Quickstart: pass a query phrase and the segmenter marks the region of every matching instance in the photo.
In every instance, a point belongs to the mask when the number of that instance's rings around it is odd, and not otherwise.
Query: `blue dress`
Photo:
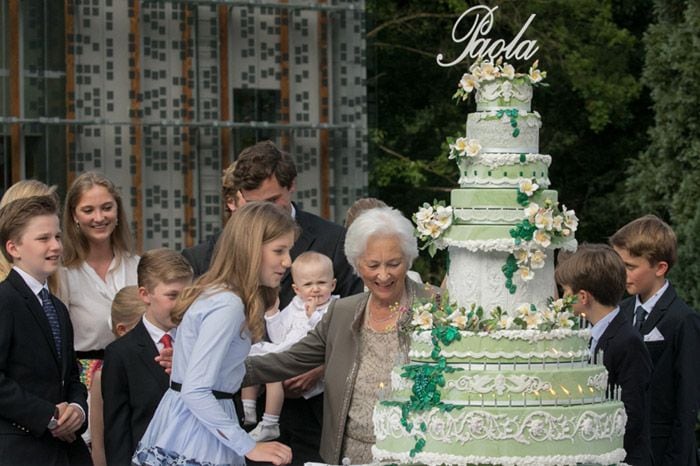
[[[240,426],[232,399],[216,400],[211,390],[234,393],[239,389],[245,372],[244,361],[249,352],[251,344],[250,337],[245,327],[244,306],[239,297],[230,291],[216,290],[200,295],[188,309],[178,329],[175,341],[171,380],[182,384],[180,393],[169,388],[162,399],[133,457],[133,462],[140,465],[245,465],[244,455],[254,448],[256,443]]]

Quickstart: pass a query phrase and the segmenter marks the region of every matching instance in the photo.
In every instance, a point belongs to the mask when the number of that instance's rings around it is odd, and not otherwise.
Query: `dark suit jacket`
[[[108,466],[130,465],[132,456],[152,417],[162,397],[169,385],[169,377],[160,365],[153,361],[159,352],[141,320],[130,332],[107,346],[102,372],[102,384],[105,443],[105,450]]]
[[[651,441],[656,466],[696,466],[696,444],[694,431],[700,398],[700,316],[685,303],[676,293],[671,284],[644,321],[641,330],[642,335],[647,335],[655,328],[664,336],[663,341],[649,341],[645,342],[653,363],[653,370],[650,385],[651,413]],[[630,297],[621,303],[621,308],[627,318],[631,323],[634,311],[635,297]]]
[[[652,365],[650,357],[641,337],[624,315],[620,312],[611,322],[600,338],[596,348],[596,353],[603,350],[603,362],[608,372],[608,382],[611,387],[621,387],[621,396],[628,418],[625,429],[624,445],[627,455],[624,462],[636,466],[653,466],[653,457],[650,444],[649,421],[649,395],[648,388],[652,370]]]
[[[49,322],[37,297],[16,271],[12,270],[5,281],[0,284],[0,465],[66,465],[91,464],[89,453],[80,435],[87,428],[87,392],[79,377],[79,369],[73,347],[73,331],[67,310],[61,301],[51,294],[51,299],[57,312],[61,330],[62,344],[60,360],[56,350]],[[71,443],[55,439],[46,427],[60,402],[77,403],[82,407],[86,415],[86,421],[77,433],[77,439]]]
[[[302,211],[295,204],[296,214],[296,220],[301,229],[301,233],[290,252],[292,260],[305,251],[315,251],[326,255],[332,259],[334,267],[334,275],[337,281],[335,293],[343,297],[363,292],[363,286],[361,280],[354,273],[346,258],[344,251],[345,229],[339,225],[321,218],[313,214]],[[216,236],[194,247],[183,250],[182,254],[192,266],[197,277],[202,274],[209,268],[215,244],[220,234]],[[280,309],[285,308],[294,297],[291,274],[289,269],[281,281],[280,302]]]

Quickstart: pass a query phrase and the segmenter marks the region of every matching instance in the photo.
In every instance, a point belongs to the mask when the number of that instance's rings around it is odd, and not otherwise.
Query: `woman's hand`
[[[283,381],[283,385],[285,392],[285,396],[289,398],[299,398],[304,393],[315,386],[316,384],[324,375],[325,365],[322,365],[302,374]]]
[[[245,455],[248,459],[258,462],[270,462],[277,466],[291,463],[292,459],[292,453],[291,448],[278,442],[258,442],[254,448],[249,453]]]
[[[163,367],[166,374],[170,375],[172,371],[172,367],[173,349],[171,348],[164,348],[160,351],[159,355],[155,357],[155,361],[161,366]]]

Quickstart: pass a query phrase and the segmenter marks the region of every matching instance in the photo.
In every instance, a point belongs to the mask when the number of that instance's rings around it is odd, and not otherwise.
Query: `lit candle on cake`
[[[582,395],[584,395],[582,386],[579,384],[578,383],[578,388],[579,394],[580,394],[582,399],[582,403],[585,402],[585,397]]]
[[[554,397],[555,405],[556,406],[558,406],[558,396],[556,391],[552,388],[550,388],[549,393]]]

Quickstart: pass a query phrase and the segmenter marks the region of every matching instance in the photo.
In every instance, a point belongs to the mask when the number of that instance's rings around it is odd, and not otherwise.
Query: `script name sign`
[[[453,27],[452,34],[453,42],[460,43],[467,43],[460,56],[451,62],[445,62],[442,53],[437,54],[437,63],[443,67],[450,67],[469,57],[473,59],[478,58],[489,59],[494,63],[502,54],[505,59],[529,60],[539,49],[536,40],[521,40],[523,35],[536,16],[535,13],[531,15],[514,38],[508,43],[503,39],[494,40],[484,37],[492,30],[494,19],[494,12],[499,6],[490,7],[478,5],[468,9],[458,18]],[[470,29],[465,35],[458,37],[458,30],[462,22],[466,22],[469,16],[473,14],[473,22]]]

